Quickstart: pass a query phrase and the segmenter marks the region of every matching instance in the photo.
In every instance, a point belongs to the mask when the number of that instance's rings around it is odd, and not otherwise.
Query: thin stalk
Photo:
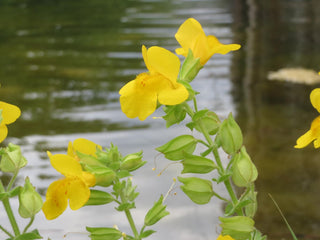
[[[35,216],[33,216],[32,218],[31,216],[30,223],[29,221],[28,226],[27,224],[23,231],[23,233],[26,233],[29,228],[32,224],[35,218]]]
[[[8,231],[0,225],[0,230],[1,230],[5,233],[11,238],[15,237]]]
[[[8,193],[11,189],[13,185],[18,174],[19,170],[16,170],[14,173],[14,174],[11,179],[7,187],[7,191]]]
[[[200,118],[199,123],[199,125],[201,132],[204,136],[209,145],[213,150],[212,151],[220,171],[220,173],[225,174],[225,170],[222,163],[221,159],[216,146],[208,132],[205,128]],[[238,203],[238,199],[232,187],[229,179],[226,179],[224,182],[226,188],[231,198],[233,204],[235,205]],[[193,99],[194,103],[194,108],[197,109],[197,103],[195,98]],[[237,212],[239,215],[243,215],[242,211],[237,211]],[[191,114],[194,115],[194,113]]]
[[[135,237],[135,239],[139,239],[140,240],[140,236],[135,225],[133,218],[129,209],[124,210],[125,213],[128,221],[132,230],[133,233]],[[125,199],[125,197],[122,191],[121,191],[120,195],[121,203],[126,202]]]
[[[8,216],[10,222],[15,235],[15,236],[19,236],[20,235],[20,231],[16,221],[10,205],[9,199],[6,197],[3,199],[2,200],[3,204]]]

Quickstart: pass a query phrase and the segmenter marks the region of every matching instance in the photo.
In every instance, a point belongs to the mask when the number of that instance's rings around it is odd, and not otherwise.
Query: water
[[[179,166],[171,166],[158,178],[157,173],[169,163],[162,158],[157,156],[157,170],[153,173],[154,161],[157,152],[153,149],[174,137],[189,131],[179,126],[165,130],[164,121],[150,118],[143,122],[126,118],[120,109],[118,91],[124,84],[145,70],[141,54],[141,45],[151,46],[156,45],[173,50],[179,46],[173,36],[181,23],[189,17],[194,17],[203,25],[207,34],[214,34],[224,43],[240,43],[243,47],[238,52],[224,56],[218,55],[209,61],[192,86],[200,92],[199,105],[214,110],[222,119],[232,111],[243,129],[247,148],[258,168],[260,174],[257,186],[260,207],[256,219],[258,228],[277,239],[287,236],[287,230],[266,193],[271,193],[276,199],[295,230],[304,235],[314,236],[319,233],[319,170],[316,151],[311,148],[304,150],[293,149],[296,138],[306,131],[311,121],[317,114],[308,101],[308,94],[313,87],[281,82],[269,82],[266,77],[269,71],[288,66],[300,66],[317,70],[320,61],[319,45],[315,44],[320,37],[316,30],[319,23],[317,3],[310,1],[299,1],[256,4],[252,0],[250,9],[245,1],[210,0],[206,1],[176,0],[172,1],[140,0],[105,1],[99,0],[81,1],[9,1],[0,2],[0,62],[1,100],[18,105],[22,110],[22,117],[10,127],[8,140],[21,145],[29,164],[21,173],[29,177],[43,195],[48,185],[60,176],[50,165],[45,152],[65,153],[68,142],[82,136],[108,148],[111,141],[125,154],[143,150],[148,164],[136,173],[132,181],[139,186],[140,196],[133,214],[140,226],[147,210],[157,199],[159,194],[165,194],[180,170]],[[170,215],[153,228],[158,231],[150,239],[208,240],[217,238],[219,230],[218,218],[222,210],[221,202],[214,199],[208,205],[196,206],[177,187],[166,201]],[[87,239],[84,226],[112,226],[116,223],[122,231],[130,232],[124,215],[114,211],[114,205],[100,207],[86,207],[74,212],[69,209],[55,221],[46,221],[42,213],[36,218],[36,224],[43,236],[61,240],[67,232],[67,239]],[[163,110],[159,109],[153,116],[161,116]],[[6,220],[1,214],[1,224]],[[218,192],[221,186],[215,186]]]

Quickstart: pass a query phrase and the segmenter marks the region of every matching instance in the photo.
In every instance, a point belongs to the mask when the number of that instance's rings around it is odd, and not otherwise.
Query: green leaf
[[[87,231],[91,234],[88,236],[92,239],[90,240],[117,240],[121,238],[122,236],[122,232],[114,228],[98,228],[86,227]]]
[[[217,168],[216,164],[210,159],[203,157],[185,153],[185,159],[180,162],[183,164],[183,168],[182,173],[202,173],[200,174],[208,173]]]
[[[146,238],[150,236],[151,235],[157,231],[151,230],[147,230],[145,231],[144,232],[140,234],[140,238]]]
[[[43,239],[41,235],[39,234],[38,230],[34,230],[31,232],[22,234],[13,240],[28,240],[39,239]]]
[[[129,210],[130,209],[135,208],[135,203],[123,203],[119,205],[116,209],[116,210],[121,211]]]

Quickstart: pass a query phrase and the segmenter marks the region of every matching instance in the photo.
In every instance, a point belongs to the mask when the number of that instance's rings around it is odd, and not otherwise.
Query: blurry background
[[[297,67],[319,70],[320,56],[320,3],[316,0],[271,0],[267,1],[247,0],[90,0],[1,0],[0,5],[0,66],[1,100],[17,105],[22,109],[22,116],[17,122],[9,126],[9,135],[3,146],[9,142],[20,144],[29,164],[22,172],[22,176],[30,176],[32,182],[43,195],[49,184],[61,176],[50,166],[46,151],[65,154],[68,142],[82,136],[107,148],[113,141],[124,155],[133,152],[143,151],[148,164],[136,173],[134,179],[140,193],[136,209],[133,214],[137,220],[137,225],[141,226],[145,213],[158,198],[159,194],[165,194],[180,170],[180,166],[172,165],[159,178],[157,174],[169,163],[153,149],[163,144],[173,137],[189,131],[179,126],[166,129],[164,121],[150,117],[143,122],[127,118],[120,110],[118,90],[138,74],[146,70],[141,54],[141,45],[151,46],[157,45],[173,51],[178,47],[174,35],[181,23],[190,17],[196,18],[203,26],[206,34],[217,36],[222,43],[237,43],[243,45],[239,51],[226,55],[215,55],[206,65],[192,84],[195,90],[200,91],[199,105],[215,111],[223,119],[232,111],[242,129],[247,149],[259,171],[257,183],[259,209],[256,218],[256,226],[271,239],[290,239],[287,228],[267,194],[271,193],[278,203],[295,231],[304,239],[319,239],[320,233],[320,154],[312,146],[301,150],[293,149],[296,139],[309,129],[311,122],[318,114],[309,102],[309,93],[316,86],[267,80],[268,73],[282,68]],[[194,205],[177,187],[166,201],[170,214],[155,226],[157,232],[149,239],[204,240],[215,239],[219,232],[218,216],[222,214],[221,202],[215,199],[205,206]],[[67,233],[66,239],[87,239],[84,226],[101,227],[117,224],[121,231],[129,232],[127,221],[124,216],[113,209],[115,205],[110,206],[86,207],[74,212],[68,210],[56,220],[46,221],[42,213],[37,216],[35,225],[46,238],[61,239]],[[1,208],[0,224],[7,227],[5,214]],[[1,175],[2,182],[8,181],[8,175]],[[163,110],[159,109],[153,116],[161,116]],[[155,160],[158,169],[154,172],[150,169],[155,166]],[[218,191],[222,186],[218,185],[214,189]]]

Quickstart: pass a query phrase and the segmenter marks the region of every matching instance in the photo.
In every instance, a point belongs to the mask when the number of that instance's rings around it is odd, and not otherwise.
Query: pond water
[[[320,184],[320,163],[316,151],[311,147],[301,150],[294,149],[295,140],[308,129],[312,120],[317,114],[309,102],[309,93],[315,86],[267,80],[268,72],[285,67],[302,67],[317,70],[320,62],[319,3],[315,1],[284,1],[206,0],[121,0],[64,1],[60,0],[5,0],[0,2],[0,64],[1,100],[17,105],[22,109],[22,116],[17,122],[9,126],[9,136],[5,143],[12,142],[20,145],[29,164],[22,172],[22,176],[30,176],[31,181],[43,195],[48,185],[61,176],[50,166],[46,151],[65,153],[68,142],[82,136],[106,147],[114,143],[124,155],[142,150],[147,164],[135,173],[133,180],[140,192],[134,215],[140,226],[146,212],[158,198],[159,194],[165,194],[180,170],[180,166],[172,165],[158,178],[157,173],[168,164],[154,149],[177,135],[189,132],[181,126],[166,129],[163,120],[149,118],[142,122],[136,119],[128,119],[120,110],[118,90],[127,82],[146,70],[141,55],[141,45],[151,46],[155,45],[173,50],[179,46],[173,36],[181,23],[189,17],[194,17],[203,25],[206,33],[216,35],[222,43],[239,43],[243,47],[233,54],[215,56],[206,65],[192,85],[200,93],[198,105],[214,110],[222,119],[232,112],[243,130],[246,147],[260,173],[257,183],[259,208],[256,218],[256,226],[273,239],[290,239],[286,227],[267,194],[272,194],[296,232],[306,239],[318,239],[320,226],[319,190]],[[218,216],[222,214],[222,203],[214,199],[208,205],[196,206],[176,187],[166,201],[170,214],[155,226],[156,233],[150,239],[204,240],[217,238],[219,230]],[[114,205],[98,207],[85,207],[77,211],[68,210],[56,220],[46,221],[42,213],[37,216],[35,223],[44,237],[57,239],[79,239],[88,239],[85,233],[85,225],[96,227],[117,225],[122,231],[129,232],[129,227],[122,213],[114,212]],[[152,116],[161,116],[163,111],[159,108]],[[1,213],[0,221],[5,227],[5,216]],[[7,176],[3,175],[1,180],[6,181]],[[155,172],[151,170],[156,164],[157,168]],[[219,184],[214,190],[221,190]]]

